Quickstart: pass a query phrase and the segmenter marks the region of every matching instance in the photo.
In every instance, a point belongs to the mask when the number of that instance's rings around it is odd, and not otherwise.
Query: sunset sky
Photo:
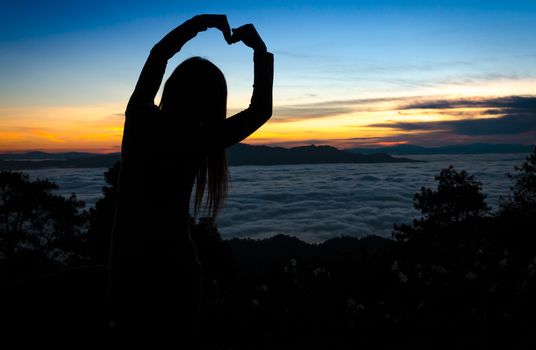
[[[190,1],[20,1],[3,2],[0,14],[0,151],[42,150],[53,151],[69,150],[106,152],[119,151],[126,104],[151,47],[170,30],[195,14],[208,13],[226,14],[232,27],[253,22],[275,56],[274,111],[272,119],[244,142],[288,146],[307,144],[328,144],[342,148],[409,143],[430,146],[471,142],[536,143],[536,1],[423,1]],[[168,73],[185,58],[202,55],[218,65],[226,76],[229,90],[228,116],[247,107],[252,91],[253,71],[251,50],[241,44],[227,46],[217,29],[200,34],[168,63]]]

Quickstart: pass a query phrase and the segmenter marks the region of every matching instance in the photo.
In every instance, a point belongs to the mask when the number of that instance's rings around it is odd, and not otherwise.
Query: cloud
[[[488,204],[497,207],[499,196],[507,194],[510,182],[505,174],[512,171],[513,166],[521,164],[525,154],[513,155],[455,155],[425,156],[426,163],[341,164],[313,165],[255,166],[230,167],[231,183],[228,200],[218,218],[219,231],[224,238],[239,237],[265,238],[281,233],[292,235],[310,242],[317,242],[341,235],[362,236],[374,234],[390,237],[394,224],[410,223],[419,214],[413,207],[413,196],[422,186],[435,187],[434,176],[450,164],[474,174],[477,180],[482,181]],[[105,185],[103,174],[106,169],[37,169],[26,171],[34,178],[48,178],[60,185],[59,193],[68,197],[73,191],[90,206],[102,197],[100,188]]]
[[[446,132],[454,134],[470,136],[503,135],[523,134],[529,132],[536,132],[536,96],[510,96],[505,97],[486,99],[459,99],[426,101],[407,104],[400,107],[401,110],[439,110],[444,114],[449,114],[449,109],[472,108],[482,108],[486,109],[480,116],[494,116],[485,118],[475,118],[473,114],[467,119],[440,121],[406,122],[402,121],[371,124],[368,126],[389,128],[407,131],[419,131]]]
[[[353,99],[337,100],[331,100],[306,104],[300,104],[275,106],[272,120],[285,121],[292,121],[301,119],[318,118],[333,116],[353,112],[376,111],[382,111],[391,109],[391,106],[377,106],[381,103],[399,103],[399,106],[394,108],[400,110],[402,114],[406,110],[422,109],[429,109],[438,110],[438,113],[445,114],[463,116],[474,116],[475,114],[470,112],[450,111],[450,109],[469,108],[488,108],[487,114],[498,114],[494,109],[500,109],[504,115],[508,112],[510,114],[531,113],[533,115],[536,110],[536,96],[513,96],[485,99],[481,98],[455,99],[431,99],[425,96],[402,96],[398,97]],[[381,124],[382,128],[392,124]]]
[[[536,115],[508,115],[503,117],[493,118],[474,119],[455,121],[425,122],[398,122],[374,124],[370,126],[393,128],[408,131],[420,131],[424,130],[435,131],[447,131],[458,134],[471,136],[486,135],[518,134],[530,131],[536,131]]]
[[[219,230],[224,237],[268,237],[279,233],[290,234],[311,242],[320,241],[341,235],[363,236],[374,233],[390,238],[394,223],[408,223],[419,214],[413,207],[413,195],[423,186],[435,186],[434,177],[443,168],[451,164],[466,170],[484,183],[484,192],[489,195],[488,204],[496,206],[500,195],[505,195],[508,190],[509,181],[505,174],[522,161],[522,153],[516,160],[488,163],[486,156],[495,159],[496,155],[456,156],[437,157],[428,163],[390,164],[345,164],[282,166],[263,167],[257,166],[231,167],[231,186],[228,200],[218,220]]]
[[[500,108],[514,110],[530,110],[534,113],[536,110],[536,96],[506,96],[508,97],[486,98],[445,99],[432,100],[415,102],[400,106],[399,109],[441,109],[464,108]]]
[[[497,143],[520,143],[531,144],[536,141],[536,96],[532,95],[486,98],[448,98],[441,96],[401,96],[397,97],[331,100],[307,104],[298,104],[275,107],[272,122],[280,122],[327,117],[350,112],[368,113],[389,112],[398,112],[399,119],[359,126],[361,134],[368,126],[372,132],[367,136],[339,139],[327,139],[316,137],[312,132],[309,138],[296,141],[277,141],[273,139],[255,139],[255,143],[262,143],[286,147],[291,147],[309,144],[328,144],[340,148],[345,148],[410,143],[426,146],[480,142]],[[403,121],[404,117],[410,118],[416,114],[423,115],[442,115],[451,120],[429,121]],[[388,128],[393,130],[382,134],[378,128]],[[350,128],[356,125],[344,125]]]
[[[271,122],[275,121],[284,122],[299,120],[304,119],[329,117],[353,112],[386,110],[382,107],[378,107],[378,103],[406,101],[412,101],[418,97],[394,97],[392,98],[374,98],[356,99],[334,100],[330,100],[312,103],[274,106],[273,111],[273,115]]]
[[[351,112],[353,109],[337,106],[318,107],[313,105],[298,105],[296,106],[284,106],[274,107],[272,121],[282,121],[286,122],[293,121],[301,119],[320,118],[339,115]]]

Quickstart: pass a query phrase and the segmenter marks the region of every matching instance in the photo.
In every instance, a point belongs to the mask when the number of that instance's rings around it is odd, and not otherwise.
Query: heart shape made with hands
[[[266,46],[252,23],[246,24],[236,28],[231,29],[226,16],[224,15],[200,15],[193,18],[202,22],[205,29],[210,27],[219,29],[223,34],[224,38],[229,45],[242,41],[247,46],[256,51],[266,51]]]

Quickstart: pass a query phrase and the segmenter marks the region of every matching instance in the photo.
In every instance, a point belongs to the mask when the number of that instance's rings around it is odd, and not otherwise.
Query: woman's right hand
[[[231,32],[229,24],[225,15],[203,14],[205,15],[197,15],[188,20],[170,32],[154,46],[152,52],[157,54],[166,59],[169,59],[179,51],[185,43],[192,39],[200,32],[205,31],[209,28],[217,28],[222,32],[225,39],[230,45],[231,41]]]
[[[265,43],[263,41],[253,25],[251,24],[247,24],[232,30],[232,34],[230,43],[235,43],[241,41],[247,46],[251,48],[257,52],[266,52],[267,50]]]

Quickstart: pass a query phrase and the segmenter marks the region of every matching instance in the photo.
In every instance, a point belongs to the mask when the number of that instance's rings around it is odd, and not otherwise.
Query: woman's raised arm
[[[214,126],[200,131],[205,136],[200,138],[208,141],[209,148],[226,148],[243,140],[254,132],[270,119],[272,112],[273,67],[273,54],[268,52],[264,43],[252,24],[247,24],[234,30],[230,42],[233,43],[240,41],[254,50],[254,87],[250,105],[247,109],[225,120],[221,125]]]
[[[177,53],[182,48],[185,43],[195,37],[198,33],[206,30],[209,28],[217,28],[222,31],[226,41],[230,44],[231,36],[231,31],[227,19],[225,15],[197,15],[180,25],[169,33],[153,47],[140,75],[134,91],[127,106],[127,111],[147,105],[154,105],[154,99],[161,84],[165,71],[167,61]]]

